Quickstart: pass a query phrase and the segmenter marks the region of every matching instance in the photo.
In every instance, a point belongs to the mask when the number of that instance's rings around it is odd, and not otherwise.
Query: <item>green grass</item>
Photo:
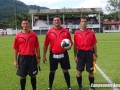
[[[120,50],[120,33],[106,33],[104,34],[96,34],[98,41],[97,47],[98,47],[98,56],[97,64],[113,82],[119,84],[120,82],[120,77],[119,79],[120,71]],[[10,36],[4,37],[6,36],[0,36],[0,90],[20,90],[19,82],[19,78],[16,74],[16,68],[14,68],[13,63],[13,51],[12,47],[14,36]],[[37,77],[37,90],[46,90],[48,87],[49,65],[49,59],[48,62],[45,64],[43,64],[42,59],[41,57],[41,70],[38,74]],[[67,90],[67,87],[64,78],[63,74],[60,67],[57,69],[56,74],[53,86],[53,90]],[[76,65],[74,61],[73,54],[73,47],[69,52],[70,57],[71,69],[69,70],[71,78],[71,85],[73,89],[73,90],[77,90],[78,88],[77,82],[76,79]],[[88,73],[85,71],[84,70],[82,77],[83,75],[83,90],[89,90],[89,86]],[[97,71],[97,72],[95,75],[95,83],[103,84],[106,83],[106,84],[108,83],[101,74]],[[41,35],[37,37],[39,37],[41,52],[41,56],[42,56],[43,47],[44,35]],[[27,77],[26,90],[32,90],[31,87],[30,80],[29,76]],[[114,90],[111,88],[96,88],[96,90]],[[72,37],[73,39],[73,34]],[[49,54],[48,52],[47,55]],[[48,55],[47,58],[48,60]]]

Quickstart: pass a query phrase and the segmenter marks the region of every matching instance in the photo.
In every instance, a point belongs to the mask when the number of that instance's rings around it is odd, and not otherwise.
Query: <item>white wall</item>
[[[15,30],[8,28],[10,29],[2,30],[4,29],[0,29],[0,34],[1,36],[3,31],[4,32],[4,36],[7,31],[7,35],[14,35],[22,30]]]

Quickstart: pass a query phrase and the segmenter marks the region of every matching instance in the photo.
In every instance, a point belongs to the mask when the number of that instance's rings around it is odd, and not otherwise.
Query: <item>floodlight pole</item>
[[[16,0],[14,0],[15,10],[15,21],[16,31],[16,35],[17,33],[17,9]]]

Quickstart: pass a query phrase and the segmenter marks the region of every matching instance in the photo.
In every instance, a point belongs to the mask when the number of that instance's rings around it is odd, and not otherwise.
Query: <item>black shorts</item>
[[[27,55],[19,55],[18,58],[18,64],[17,75],[21,76],[22,77],[26,77],[28,75],[33,76],[37,75],[38,71],[37,64],[36,55],[31,56]]]
[[[93,72],[94,68],[93,67],[93,54],[92,50],[86,51],[82,50],[78,50],[77,56],[78,60],[77,67],[76,68],[77,70],[82,72],[83,70],[84,72],[84,68],[86,65],[86,71],[91,72]]]
[[[57,70],[58,67],[58,63],[60,63],[62,69],[64,69],[67,70],[70,69],[70,62],[69,62],[69,56],[68,56],[68,52],[67,51],[62,54],[53,54],[52,51],[50,51],[49,60],[50,61],[50,71],[54,71]],[[62,55],[59,57],[59,55]],[[58,56],[58,57],[57,57]]]

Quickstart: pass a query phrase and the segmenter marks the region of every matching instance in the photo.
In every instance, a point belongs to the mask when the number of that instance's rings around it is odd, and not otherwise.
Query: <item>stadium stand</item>
[[[34,26],[46,26],[47,24],[46,25],[47,21],[41,20],[36,20],[34,24]]]
[[[63,27],[67,28],[71,33],[74,33],[76,29],[77,31],[78,27],[79,29],[80,27],[79,23],[80,17],[81,16],[83,15],[88,17],[88,28],[92,29],[93,30],[95,31],[93,32],[97,32],[99,33],[103,31],[99,28],[101,28],[100,13],[102,12],[102,8],[70,8],[66,9],[68,8],[64,8],[62,9],[39,9],[41,10],[37,9],[39,10],[30,9],[29,12],[32,16],[32,30],[38,34],[38,35],[41,34],[46,34],[46,32],[47,32],[49,28],[53,27],[52,22],[52,18],[56,15],[60,16],[62,21],[62,23],[61,21]]]

